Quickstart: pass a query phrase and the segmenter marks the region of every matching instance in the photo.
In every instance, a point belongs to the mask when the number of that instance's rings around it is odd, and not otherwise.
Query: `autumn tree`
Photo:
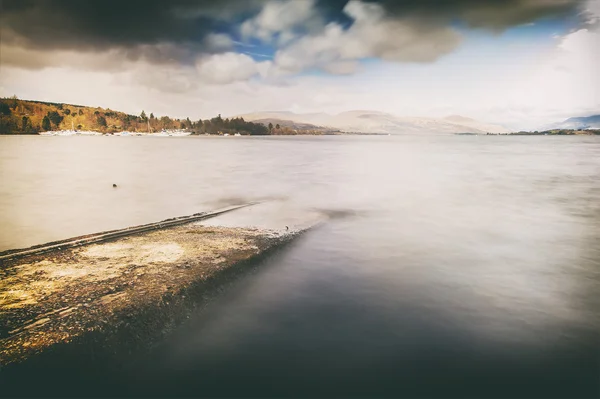
[[[131,120],[130,116],[126,114],[126,115],[123,116],[121,120],[122,120],[122,126],[124,130],[128,130],[130,126]]]

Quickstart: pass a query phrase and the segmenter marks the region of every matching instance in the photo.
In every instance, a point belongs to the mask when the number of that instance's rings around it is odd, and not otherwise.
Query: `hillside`
[[[103,108],[69,104],[22,100],[14,97],[0,99],[0,134],[36,134],[40,132],[54,130],[77,130],[94,131],[104,133],[113,133],[121,131],[138,132],[158,132],[162,130],[182,129],[199,134],[211,134],[238,133],[252,135],[265,135],[270,133],[267,127],[259,123],[248,122],[241,118],[224,119],[219,116],[206,120],[192,121],[188,118],[184,119],[174,119],[167,116],[155,117],[151,112],[148,116],[143,110],[138,116]]]
[[[542,130],[559,129],[600,129],[600,115],[591,115],[593,116],[581,117],[572,117],[565,120],[561,122],[556,123],[543,127]]]
[[[333,115],[323,113],[299,114],[288,112],[268,112],[239,115],[245,119],[253,121],[276,120],[285,120],[295,124],[307,124],[344,132],[401,134],[412,133],[416,134],[435,133],[502,133],[509,132],[505,127],[480,122],[473,119],[455,115],[444,118],[400,117],[387,113],[375,111],[361,110],[355,110]]]

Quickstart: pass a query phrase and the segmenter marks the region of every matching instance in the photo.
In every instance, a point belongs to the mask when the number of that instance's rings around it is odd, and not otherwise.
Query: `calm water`
[[[89,361],[84,368],[60,363],[32,378],[69,376],[69,382],[54,378],[54,389],[68,388],[80,395],[291,396],[600,397],[600,137],[498,137],[442,136],[360,137],[205,138],[79,137],[0,137],[0,250],[20,247],[212,209],[242,200],[271,199],[279,220],[301,218],[303,210],[318,210],[332,218],[263,262],[254,273],[244,276],[152,351],[126,360],[131,365],[122,369]]]

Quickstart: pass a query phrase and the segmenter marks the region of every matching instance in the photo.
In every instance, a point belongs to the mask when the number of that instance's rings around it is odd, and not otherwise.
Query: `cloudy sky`
[[[0,14],[0,96],[108,107],[136,114],[143,109],[154,114],[195,119],[270,110],[302,112],[338,112],[357,109],[371,109],[407,116],[441,116],[459,114],[516,128],[533,128],[568,117],[600,113],[600,0],[224,0],[124,1],[36,0],[2,0]]]

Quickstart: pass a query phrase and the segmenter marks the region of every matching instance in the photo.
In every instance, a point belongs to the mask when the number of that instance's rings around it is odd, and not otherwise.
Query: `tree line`
[[[147,114],[143,109],[139,115],[132,115],[108,109],[94,108],[67,104],[20,100],[15,96],[0,99],[0,134],[34,134],[45,131],[58,130],[88,130],[106,133],[114,133],[120,131],[143,132],[159,132],[163,130],[183,129],[196,134],[222,134],[267,135],[273,132],[273,126],[268,127],[259,123],[248,122],[241,118],[222,118],[220,114],[216,117],[210,119],[193,121],[189,118],[181,119],[175,119],[167,116],[155,117],[153,113]]]

